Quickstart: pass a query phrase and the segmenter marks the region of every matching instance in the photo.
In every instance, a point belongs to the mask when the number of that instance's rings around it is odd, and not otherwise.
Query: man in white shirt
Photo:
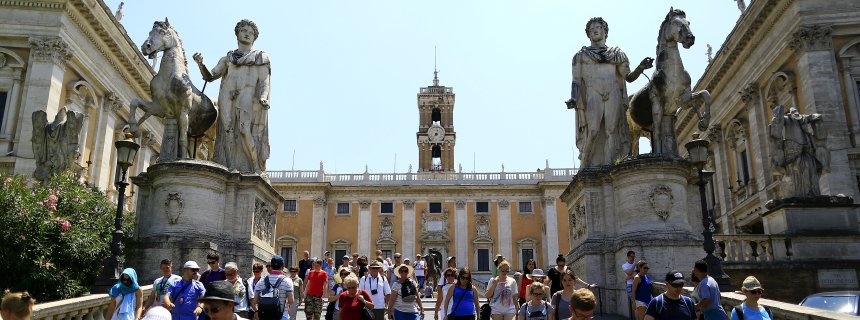
[[[167,289],[176,282],[182,279],[179,275],[172,274],[172,261],[169,259],[163,259],[160,264],[160,271],[162,272],[163,276],[156,279],[153,283],[153,292],[143,305],[144,309],[143,315],[145,315],[149,308],[153,306],[160,306],[162,303],[161,298],[167,293]]]
[[[359,281],[359,289],[366,291],[371,296],[374,307],[373,311],[374,319],[384,319],[386,306],[391,292],[390,285],[382,274],[383,265],[374,259],[369,266],[369,274],[363,277]]]
[[[418,289],[422,291],[424,287],[425,273],[426,265],[424,261],[422,255],[418,254],[415,261],[413,266],[415,270],[415,274],[418,284]]]
[[[632,301],[632,287],[634,275],[635,261],[635,256],[636,258],[635,252],[631,250],[627,252],[627,259],[623,265],[622,264],[622,269],[625,275],[626,283],[626,291],[628,295],[628,301]]]

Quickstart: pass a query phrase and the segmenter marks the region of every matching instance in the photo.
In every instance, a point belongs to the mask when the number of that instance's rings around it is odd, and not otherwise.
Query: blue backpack
[[[682,295],[680,297],[683,302],[691,315],[696,316],[695,304],[690,297]],[[656,302],[656,309],[658,314],[662,314],[665,307],[664,299],[664,294],[660,294],[655,298]]]
[[[258,302],[258,310],[266,313],[270,312],[277,313],[282,313],[284,310],[284,302],[281,298],[280,290],[279,286],[286,277],[280,276],[273,286],[271,283],[267,275],[264,280],[265,286],[264,290],[260,294]]]

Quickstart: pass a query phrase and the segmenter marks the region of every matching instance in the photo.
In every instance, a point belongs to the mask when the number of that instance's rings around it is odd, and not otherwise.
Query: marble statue
[[[36,169],[33,175],[37,180],[43,181],[49,178],[53,174],[68,170],[77,170],[74,163],[80,155],[79,140],[84,121],[84,115],[67,109],[63,106],[58,112],[53,121],[49,123],[47,119],[47,112],[40,110],[32,113],[33,135],[31,139],[36,163]]]
[[[239,172],[253,172],[260,173],[265,171],[270,152],[268,133],[268,112],[269,106],[271,69],[269,57],[266,52],[251,47],[260,35],[256,24],[252,21],[245,19],[236,24],[234,31],[238,44],[238,48],[230,51],[210,70],[204,65],[201,53],[195,53],[192,58],[197,63],[205,81],[210,82],[220,78],[221,82],[218,103],[220,113],[215,144],[214,161]]]
[[[734,0],[737,2],[737,6],[738,8],[741,12],[742,14],[746,9],[746,7],[745,0]]]
[[[124,15],[123,11],[124,3],[124,2],[120,2],[120,3],[114,15],[116,20],[120,22]]]
[[[598,16],[587,22],[585,31],[592,45],[582,47],[580,51],[574,55],[572,63],[572,74],[571,97],[566,103],[568,109],[576,109],[576,145],[580,152],[581,167],[608,165],[627,156],[630,150],[630,143],[626,118],[627,102],[626,82],[631,82],[637,79],[644,69],[652,68],[651,58],[646,58],[631,72],[626,54],[619,47],[607,47],[606,40],[609,30],[607,22]]]
[[[796,108],[792,107],[788,113],[783,113],[784,106],[778,105],[774,107],[773,116],[768,128],[772,152],[770,161],[775,175],[780,176],[783,183],[780,189],[782,198],[799,197],[820,196],[819,179],[822,173],[829,171],[829,152],[825,145],[826,134],[824,128],[821,114],[802,115]]]
[[[712,63],[713,59],[713,55],[712,57],[713,52],[712,48],[710,44],[706,44],[707,50],[706,52],[707,60],[708,63]]]
[[[701,104],[703,111],[695,110],[699,119],[698,126],[701,131],[705,131],[708,127],[710,116],[710,95],[707,90],[691,91],[691,79],[682,62],[678,44],[687,49],[694,45],[695,39],[684,11],[670,8],[658,31],[658,44],[656,54],[656,68],[647,85],[630,96],[628,118],[632,139],[637,141],[642,130],[650,132],[651,153],[669,157],[679,157],[677,140],[675,136],[675,124],[677,111],[682,108],[693,108]]]
[[[152,101],[135,98],[130,102],[130,114],[128,122],[131,134],[139,136],[139,125],[151,116],[164,118],[164,130],[159,162],[190,158],[189,154],[193,151],[193,143],[189,145],[189,137],[197,139],[205,135],[218,116],[218,111],[210,99],[193,85],[188,74],[187,61],[180,37],[166,18],[164,22],[155,21],[148,37],[141,46],[141,52],[149,57],[160,51],[164,52],[158,71],[150,82]],[[139,120],[135,118],[138,107],[145,112]]]

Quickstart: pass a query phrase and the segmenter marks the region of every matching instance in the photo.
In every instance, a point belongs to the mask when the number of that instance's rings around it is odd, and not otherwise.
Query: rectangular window
[[[522,213],[531,213],[532,211],[532,202],[519,202],[519,212]]]
[[[393,258],[393,254],[392,250],[382,250],[382,255],[383,259],[390,258],[394,259]]]
[[[488,213],[489,211],[489,202],[476,202],[475,205],[476,209],[476,213]]]
[[[394,213],[393,204],[392,202],[384,202],[380,203],[380,213],[383,214],[392,214]]]
[[[4,92],[0,91],[0,130],[2,130],[3,123],[6,105],[7,99],[7,92]]]
[[[476,271],[490,271],[490,253],[489,249],[478,249],[478,270]]]
[[[283,206],[283,211],[288,212],[296,212],[297,210],[297,200],[285,200]]]
[[[280,254],[285,260],[285,266],[289,267],[293,265],[292,262],[292,254],[293,248],[291,247],[282,247],[281,250]]]
[[[340,265],[342,262],[342,258],[348,254],[347,251],[348,250],[335,250],[334,252],[335,254],[334,255],[335,259],[334,259],[337,263],[337,265]]]
[[[521,251],[522,257],[522,261],[525,266],[525,264],[526,262],[532,259],[534,259],[534,250],[532,249],[522,249]]]
[[[336,213],[339,214],[350,214],[350,204],[348,203],[337,203],[337,209]]]
[[[743,185],[747,185],[749,183],[750,179],[750,173],[748,159],[748,155],[746,150],[742,151],[741,152],[742,169],[743,179]]]
[[[442,213],[442,203],[440,202],[431,202],[429,205],[429,212],[432,213]]]

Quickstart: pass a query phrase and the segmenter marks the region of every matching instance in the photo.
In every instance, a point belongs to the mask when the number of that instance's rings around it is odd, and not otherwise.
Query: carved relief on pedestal
[[[649,196],[650,203],[656,215],[662,219],[660,220],[666,221],[670,215],[674,202],[674,198],[671,187],[664,185],[658,185],[652,191]]]
[[[169,224],[176,224],[179,218],[184,210],[184,204],[181,192],[169,192],[166,199],[164,205],[165,209],[165,213],[167,216]]]
[[[585,233],[586,225],[586,208],[584,204],[580,203],[581,204],[577,204],[574,211],[570,213],[569,218],[569,229],[570,235],[572,239],[578,239],[582,237]]]
[[[265,241],[268,243],[272,241],[275,227],[275,212],[271,206],[265,202],[258,199],[255,202],[255,206],[253,218],[253,235],[260,239]]]

